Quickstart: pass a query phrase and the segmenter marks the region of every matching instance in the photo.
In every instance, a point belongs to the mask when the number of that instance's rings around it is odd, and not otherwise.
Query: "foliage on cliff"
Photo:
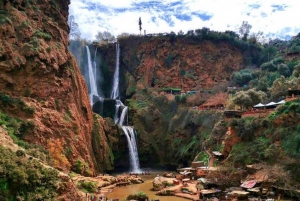
[[[56,191],[58,187],[58,172],[51,168],[47,168],[42,166],[36,159],[26,158],[24,152],[22,155],[22,151],[18,151],[15,153],[1,146],[0,147],[0,200],[11,200],[20,199],[31,200],[46,199],[53,200],[57,196]]]
[[[214,143],[216,139],[212,138],[208,140],[211,132],[216,124],[222,119],[221,113],[216,111],[203,111],[201,112],[192,108],[188,108],[174,100],[168,100],[166,96],[157,94],[158,93],[149,88],[147,89],[137,91],[131,99],[128,99],[129,110],[129,120],[135,127],[138,133],[139,145],[139,152],[140,160],[143,165],[164,165],[172,167],[176,167],[178,164],[183,165],[188,165],[194,158],[197,153],[203,149],[203,146],[207,146]]]
[[[235,144],[227,160],[227,163],[233,166],[241,166],[259,163],[265,163],[270,166],[275,165],[281,166],[285,172],[288,178],[285,182],[285,187],[294,188],[299,184],[300,168],[300,164],[298,159],[300,156],[300,133],[299,120],[298,116],[300,115],[300,100],[298,99],[295,101],[288,102],[283,105],[278,107],[269,117],[263,118],[254,118],[232,119],[229,124],[231,126],[236,130],[238,136],[241,137],[241,142]]]

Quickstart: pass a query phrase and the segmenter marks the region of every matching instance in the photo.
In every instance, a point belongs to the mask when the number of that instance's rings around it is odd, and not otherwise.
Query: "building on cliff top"
[[[164,92],[162,93],[167,94],[180,95],[181,93],[181,89],[179,88],[162,88],[164,89],[159,89],[159,92]]]

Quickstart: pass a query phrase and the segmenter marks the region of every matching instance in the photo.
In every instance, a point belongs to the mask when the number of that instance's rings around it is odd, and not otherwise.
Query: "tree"
[[[281,77],[275,80],[271,88],[271,95],[272,99],[279,99],[286,96],[284,95],[286,95],[289,88],[293,89],[297,89],[300,83],[300,78],[295,78],[289,79],[282,76]]]
[[[266,36],[263,35],[263,32],[259,31],[260,32],[252,33],[249,38],[250,43],[254,44],[259,43],[264,44],[268,43],[268,39],[264,37]]]
[[[280,64],[277,66],[279,74],[284,76],[285,77],[289,77],[290,75],[290,71],[287,65],[285,64]]]
[[[99,33],[95,36],[97,40],[99,43],[102,43],[107,42],[105,43],[113,42],[115,40],[115,36],[113,36],[110,32],[106,31],[102,32],[97,32]]]
[[[248,83],[252,78],[253,80],[253,74],[252,70],[248,69],[244,69],[238,72],[234,72],[233,75],[233,79],[236,84],[240,86],[242,86],[246,84],[248,84]]]
[[[68,22],[68,23],[70,31],[69,35],[70,39],[79,39],[81,34],[78,27],[78,24],[75,22],[74,17],[72,14],[70,17],[69,15]]]
[[[300,77],[300,65],[299,64],[295,66],[294,67],[293,76],[297,78]]]
[[[140,34],[141,36],[142,24],[141,17],[139,17],[139,26]]]
[[[122,38],[126,38],[130,36],[130,34],[125,32],[122,33],[117,36],[118,39]]]
[[[178,33],[179,36],[180,34],[180,36],[184,35],[184,33],[181,29]]]
[[[241,107],[241,109],[246,108],[248,108],[253,106],[261,102],[265,102],[267,98],[267,94],[261,91],[256,91],[252,89],[247,90],[249,91],[243,91],[237,92],[237,93],[233,100],[234,104],[235,104]]]
[[[239,32],[241,37],[243,37],[243,40],[246,40],[249,34],[252,27],[253,26],[249,24],[248,21],[243,21],[241,26],[239,28]]]

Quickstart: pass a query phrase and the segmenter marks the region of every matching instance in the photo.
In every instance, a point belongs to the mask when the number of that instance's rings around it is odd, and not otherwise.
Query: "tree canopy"
[[[115,36],[110,33],[111,32],[105,31],[103,32],[97,32],[99,33],[95,36],[97,41],[100,43],[107,43],[115,41]]]

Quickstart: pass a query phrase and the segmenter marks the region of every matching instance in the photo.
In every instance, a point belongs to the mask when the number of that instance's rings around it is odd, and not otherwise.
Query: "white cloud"
[[[116,35],[125,32],[138,34],[138,18],[141,17],[143,23],[142,28],[149,33],[170,32],[172,31],[177,32],[180,30],[186,31],[206,27],[212,30],[220,31],[231,30],[236,31],[243,21],[247,21],[253,26],[251,31],[255,32],[262,31],[266,34],[271,34],[282,38],[288,35],[295,35],[299,32],[300,28],[296,20],[300,18],[300,13],[298,9],[300,6],[300,2],[292,0],[205,0],[131,0],[71,0],[70,11],[70,15],[74,16],[75,20],[78,24],[83,38],[94,39],[97,32],[106,30],[111,32]]]

